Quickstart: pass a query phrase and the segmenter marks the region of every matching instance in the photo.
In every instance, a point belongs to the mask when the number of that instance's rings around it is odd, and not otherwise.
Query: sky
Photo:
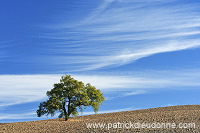
[[[195,104],[200,104],[199,98],[200,90],[200,21],[200,2],[197,0],[100,0],[86,0],[82,1],[62,0],[56,1],[42,0],[2,0],[0,3],[0,123],[11,122],[19,122],[46,119],[52,118],[44,116],[38,119],[36,113],[39,103],[47,99],[46,92],[52,89],[54,83],[58,83],[62,75],[69,74],[74,78],[85,83],[90,83],[98,89],[102,91],[106,99],[99,109],[99,113],[103,113],[123,111],[169,106]],[[87,108],[81,115],[94,114],[91,108]]]

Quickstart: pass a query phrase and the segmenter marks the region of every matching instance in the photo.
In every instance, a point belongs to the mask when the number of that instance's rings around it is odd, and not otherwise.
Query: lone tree
[[[90,85],[88,82],[85,86],[83,82],[79,81],[76,80],[69,75],[66,75],[61,77],[60,83],[58,83],[54,84],[54,88],[46,93],[49,99],[46,101],[40,103],[39,108],[36,112],[37,112],[38,117],[42,117],[41,116],[46,114],[47,117],[49,115],[54,116],[56,112],[60,112],[59,118],[65,118],[66,122],[68,119],[70,115],[74,116],[78,115],[78,108],[81,112],[88,106],[92,106],[92,109],[93,107],[95,114],[98,110],[100,105],[105,99],[103,95],[100,90],[95,88],[95,87]]]

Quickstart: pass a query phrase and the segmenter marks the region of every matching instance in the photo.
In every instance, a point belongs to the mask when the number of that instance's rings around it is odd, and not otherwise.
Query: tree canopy
[[[78,115],[78,111],[84,111],[82,110],[91,105],[94,110],[95,113],[98,112],[99,107],[105,99],[103,95],[100,90],[88,83],[86,85],[82,82],[76,80],[69,75],[61,76],[60,83],[56,83],[54,84],[54,88],[49,91],[47,91],[46,95],[48,96],[48,100],[40,103],[39,107],[40,108],[36,111],[39,118],[43,115],[49,115],[54,116],[56,112],[60,112],[59,118],[65,118],[65,120],[68,120],[69,116],[74,116]]]

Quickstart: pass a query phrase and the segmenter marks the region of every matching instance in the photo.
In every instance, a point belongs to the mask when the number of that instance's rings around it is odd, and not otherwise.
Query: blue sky
[[[7,0],[5,1],[0,1],[0,122],[13,122],[35,120],[46,119],[46,117],[38,118],[35,113],[40,102],[46,99],[45,93],[52,88],[53,84],[59,82],[60,77],[65,74],[69,74],[73,77],[85,83],[90,83],[102,91],[107,99],[100,108],[99,113],[131,110],[175,105],[194,104],[200,104],[198,97],[200,84],[200,48],[200,2],[196,0],[100,0],[71,1],[67,0],[52,1],[26,0],[14,1],[16,0]],[[82,114],[91,114],[91,107]]]

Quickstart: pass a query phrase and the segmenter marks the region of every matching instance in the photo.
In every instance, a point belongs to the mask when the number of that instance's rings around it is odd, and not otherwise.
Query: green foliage
[[[61,112],[60,113],[59,118],[65,118],[66,121],[68,119],[70,115],[74,116],[78,115],[78,110],[82,111],[88,106],[92,106],[92,107],[96,113],[97,112],[99,108],[99,107],[105,99],[103,95],[100,90],[95,88],[95,87],[88,83],[89,84],[84,85],[84,83],[80,81],[73,79],[70,75],[66,75],[61,77],[60,83],[58,83],[54,84],[54,88],[46,93],[49,99],[47,101],[41,102],[39,107],[40,108],[36,111],[39,118],[43,115],[49,115],[54,116],[57,111]]]

